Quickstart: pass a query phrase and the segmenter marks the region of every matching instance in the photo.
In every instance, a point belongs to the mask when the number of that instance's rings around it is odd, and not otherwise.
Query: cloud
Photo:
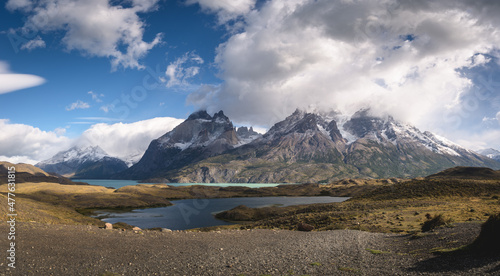
[[[177,87],[184,88],[192,86],[188,81],[199,73],[200,69],[199,65],[204,63],[204,60],[198,55],[192,52],[189,52],[184,54],[184,55],[168,65],[165,74],[169,80],[166,80],[166,87]]]
[[[108,113],[112,108],[113,110],[114,106],[113,104],[107,104],[109,105],[104,105],[99,108],[101,110],[105,112],[106,113]]]
[[[28,16],[23,28],[30,32],[63,32],[62,42],[68,50],[77,50],[91,56],[110,57],[113,70],[119,67],[144,69],[144,66],[139,63],[139,59],[143,58],[150,50],[161,42],[162,33],[158,33],[151,42],[145,42],[143,38],[145,23],[139,18],[138,13],[145,13],[155,10],[158,0],[137,0],[131,1],[131,7],[125,7],[111,3],[107,0],[91,0],[87,1],[67,0],[39,1],[9,0],[5,6],[11,11],[22,11]]]
[[[21,124],[12,124],[6,119],[0,119],[0,161],[7,161],[16,163],[21,162],[32,164],[51,158],[57,153],[68,149],[73,146],[78,145],[84,146],[91,145],[98,145],[110,155],[128,160],[138,161],[149,145],[152,140],[157,138],[169,131],[185,120],[167,117],[150,119],[127,124],[121,123],[110,124],[104,123],[93,124],[79,137],[75,139],[71,139],[65,136],[66,128],[58,128],[53,131],[43,131],[38,128],[32,126]],[[99,118],[89,117],[80,119],[103,120],[108,118]]]
[[[195,4],[199,4],[203,11],[209,13],[214,13],[218,15],[219,23],[225,23],[238,17],[246,14],[250,12],[255,6],[256,0],[216,0],[218,1],[210,0],[187,0],[186,4],[190,5]]]
[[[40,38],[42,37],[38,36],[36,38],[27,42],[21,46],[21,49],[24,49],[30,51],[37,48],[45,48],[46,46],[45,41]]]
[[[88,94],[91,95],[93,101],[98,102],[98,103],[102,102],[102,99],[100,98],[104,97],[104,94],[100,93],[102,94],[94,93],[93,91],[89,91]]]
[[[0,129],[2,130],[0,133],[0,160],[3,160],[17,162],[23,162],[33,164],[37,162],[51,157],[62,149],[69,148],[71,141],[68,137],[62,136],[61,131],[57,129],[54,131],[43,131],[32,126],[21,124],[15,124],[11,123],[6,119],[0,119]]]
[[[220,86],[201,86],[199,90],[189,95],[187,102],[212,112],[222,109],[236,122],[269,126],[291,114],[295,108],[337,110],[348,115],[364,107],[370,107],[374,113],[387,113],[425,129],[433,130],[450,124],[446,117],[449,113],[460,108],[464,97],[473,85],[473,81],[460,71],[465,68],[480,67],[489,61],[482,55],[487,54],[493,55],[500,42],[500,20],[496,12],[500,11],[500,3],[493,1],[384,1],[352,1],[308,0],[286,1],[271,0],[246,15],[244,30],[232,36],[218,47],[215,62],[220,71],[220,78],[225,82]]]
[[[492,148],[500,151],[500,129],[488,129],[480,132],[481,133],[477,133],[470,135],[466,134],[461,134],[455,135],[460,138],[456,139],[457,143],[469,149],[474,150],[479,150],[488,148]]]
[[[30,159],[29,157],[25,156],[11,156],[11,157],[0,155],[0,160],[2,161],[6,161],[15,164],[23,163],[27,164],[31,164],[33,165],[39,162],[36,160]]]
[[[6,4],[6,8],[11,11],[18,10],[29,10],[31,9],[33,4],[31,0],[9,0]]]
[[[23,89],[41,85],[45,82],[44,78],[35,75],[25,74],[15,74],[10,72],[8,64],[6,62],[0,61],[0,94],[3,94]]]
[[[158,138],[185,120],[167,117],[160,117],[127,124],[121,123],[111,124],[101,123],[93,125],[81,135],[81,137],[77,140],[77,144],[82,145],[98,145],[110,155],[129,160],[132,156],[135,162],[139,159],[146,150],[152,140]]]
[[[77,100],[77,101],[73,103],[66,107],[67,112],[68,111],[71,111],[77,109],[86,109],[90,107],[91,106],[87,103],[80,100]]]
[[[54,134],[55,133],[60,136],[64,135],[66,133],[67,129],[65,128],[57,128],[54,130]]]

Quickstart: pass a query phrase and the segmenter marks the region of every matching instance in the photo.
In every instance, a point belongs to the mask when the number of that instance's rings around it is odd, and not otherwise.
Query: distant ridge
[[[81,185],[87,183],[74,182],[69,179],[62,176],[48,173],[39,168],[32,165],[20,163],[21,164],[15,164],[8,162],[0,161],[0,184],[4,184],[8,183],[8,168],[15,167],[15,183],[22,183],[31,182],[38,183],[43,182],[56,183],[70,185]]]
[[[486,180],[500,180],[500,171],[496,171],[490,168],[482,167],[463,167],[459,166],[459,167],[450,168],[438,173],[425,177],[428,179],[465,179]]]

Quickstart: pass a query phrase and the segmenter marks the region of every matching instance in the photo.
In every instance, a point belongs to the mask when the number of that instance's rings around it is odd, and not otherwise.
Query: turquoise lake
[[[111,180],[89,179],[72,179],[72,181],[79,182],[85,182],[92,185],[97,185],[101,186],[110,187],[117,189],[125,186],[141,184],[147,184],[145,183],[140,183],[134,180]],[[235,186],[240,186],[253,188],[268,187],[274,187],[282,184],[258,183],[167,183],[168,185],[175,186],[203,185],[206,186],[218,186],[222,187]]]

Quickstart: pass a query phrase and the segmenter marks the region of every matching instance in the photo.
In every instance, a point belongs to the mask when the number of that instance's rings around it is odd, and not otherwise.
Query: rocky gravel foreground
[[[175,231],[171,232],[106,230],[91,226],[50,225],[35,223],[22,223],[17,226],[16,241],[16,269],[8,268],[5,252],[8,248],[7,238],[0,240],[2,256],[0,263],[0,275],[424,275],[428,274],[445,275],[500,275],[500,261],[499,257],[451,256],[434,256],[428,250],[438,242],[444,245],[458,246],[470,242],[479,232],[479,224],[461,225],[454,228],[440,230],[418,238],[400,235],[373,233],[351,230],[340,230],[317,232],[306,232],[275,230],[239,230],[208,232],[197,232]],[[8,230],[6,223],[1,223],[0,232],[7,236]]]

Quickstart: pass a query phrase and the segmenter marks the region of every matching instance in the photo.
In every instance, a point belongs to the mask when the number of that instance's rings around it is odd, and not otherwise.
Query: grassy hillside
[[[16,211],[17,215],[16,220],[23,222],[35,222],[51,224],[71,224],[104,225],[104,223],[99,220],[88,217],[81,214],[71,208],[63,206],[50,204],[27,198],[17,197],[16,200]],[[8,220],[7,215],[9,213],[7,209],[7,197],[0,193],[0,218],[3,222]]]
[[[317,230],[340,229],[354,229],[381,232],[410,233],[418,233],[428,214],[432,216],[440,214],[445,218],[454,222],[483,222],[492,214],[500,212],[500,181],[494,180],[460,180],[456,179],[448,180],[433,180],[425,179],[382,185],[362,195],[356,196],[345,202],[338,204],[321,204],[305,206],[293,206],[284,208],[270,207],[258,210],[241,207],[217,215],[221,219],[234,220],[253,221],[239,226],[229,226],[229,228],[235,227],[248,228],[268,228],[297,229],[298,223],[306,223],[314,226]]]
[[[29,164],[14,164],[4,161],[0,161],[0,184],[6,184],[8,181],[8,167],[15,167],[15,183],[36,182],[48,182],[65,184],[72,185],[82,185],[87,183],[78,183],[74,182],[69,179],[59,175],[54,174],[50,174],[46,172],[41,169]]]

